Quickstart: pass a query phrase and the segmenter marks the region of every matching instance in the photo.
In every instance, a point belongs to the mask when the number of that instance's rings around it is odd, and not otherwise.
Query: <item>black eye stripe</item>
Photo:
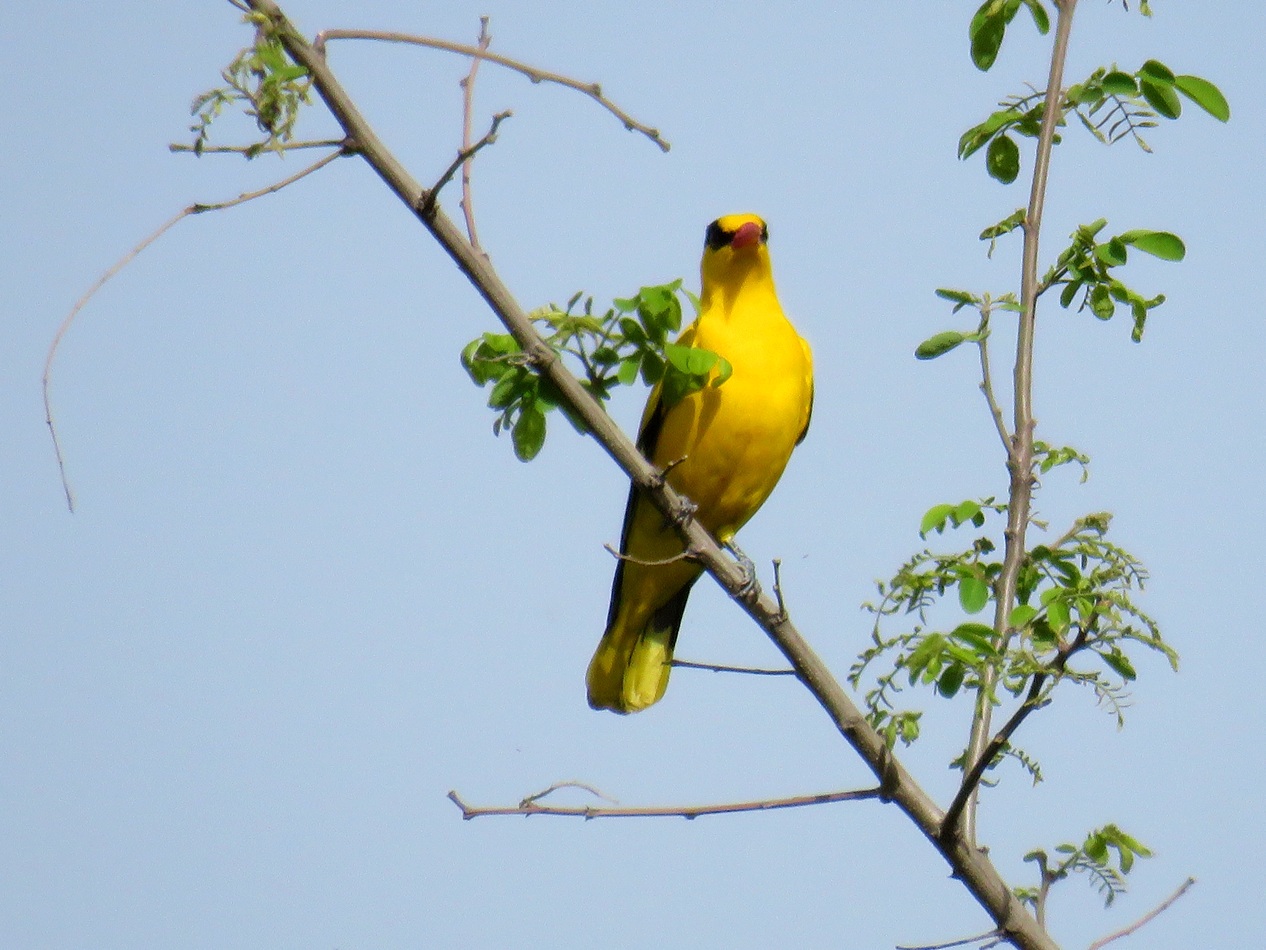
[[[711,222],[706,231],[705,238],[705,246],[714,251],[731,243],[734,236],[734,232],[725,231],[720,224],[720,220]],[[761,243],[767,243],[769,234],[767,225],[762,221]]]
[[[708,226],[705,237],[705,243],[708,248],[715,251],[729,243],[732,239],[733,235],[728,233],[723,230],[718,220],[713,222]]]

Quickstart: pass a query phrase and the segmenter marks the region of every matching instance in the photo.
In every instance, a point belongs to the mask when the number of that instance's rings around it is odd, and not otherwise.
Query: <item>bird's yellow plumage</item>
[[[708,229],[702,263],[701,313],[676,342],[715,352],[729,361],[733,373],[722,385],[705,387],[666,407],[658,387],[651,394],[640,426],[638,447],[658,468],[671,465],[667,482],[697,505],[696,517],[719,541],[726,542],[749,520],[773,490],[793,450],[808,429],[813,393],[811,353],[782,312],[775,293],[764,222],[754,215],[733,215],[717,219]],[[689,590],[702,571],[698,565],[684,560],[652,565],[680,554],[684,547],[676,532],[650,502],[632,490],[625,515],[621,551],[628,556],[617,565],[606,631],[588,669],[589,705],[627,714],[657,703],[666,689],[673,650]]]

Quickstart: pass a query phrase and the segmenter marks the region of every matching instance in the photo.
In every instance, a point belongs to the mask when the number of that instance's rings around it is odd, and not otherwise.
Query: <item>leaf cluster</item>
[[[1165,294],[1148,297],[1128,287],[1113,271],[1127,263],[1129,248],[1133,247],[1165,261],[1180,262],[1185,256],[1185,243],[1174,233],[1145,229],[1133,229],[1100,241],[1099,236],[1108,223],[1102,218],[1090,224],[1080,226],[1071,235],[1071,242],[1044,275],[1037,288],[1039,297],[1054,287],[1061,286],[1059,302],[1066,309],[1077,303],[1078,311],[1087,309],[1100,320],[1112,320],[1118,304],[1128,307],[1133,319],[1132,340],[1141,341],[1149,311],[1165,302]],[[954,303],[953,313],[969,306],[978,310],[985,320],[993,310],[1020,311],[1022,307],[1013,293],[992,297],[957,289],[941,288],[936,290],[937,296]],[[988,337],[984,323],[975,331],[942,331],[923,341],[915,350],[916,359],[927,360],[941,356],[965,342],[983,343]],[[991,241],[990,254],[997,239],[1023,227],[1025,210],[1021,209],[981,232],[980,239]]]
[[[196,120],[189,130],[194,133],[193,151],[200,156],[208,141],[210,128],[227,107],[241,106],[246,115],[254,119],[259,129],[267,137],[245,149],[246,158],[251,158],[290,140],[302,106],[310,102],[311,80],[305,67],[291,61],[274,29],[271,19],[263,14],[250,12],[244,20],[257,26],[253,45],[240,51],[236,58],[220,73],[225,85],[204,92],[194,99],[190,110]]]
[[[634,385],[639,379],[647,386],[660,386],[661,398],[670,405],[705,386],[721,386],[733,372],[729,362],[711,351],[668,341],[682,327],[683,295],[697,313],[699,300],[677,280],[667,284],[643,287],[630,298],[617,298],[603,313],[594,313],[594,299],[578,291],[563,308],[551,303],[529,314],[546,343],[575,367],[582,386],[602,405],[618,386]],[[586,431],[583,422],[572,414],[549,379],[542,377],[510,334],[486,333],[467,344],[460,355],[464,368],[478,386],[494,383],[488,405],[499,413],[493,424],[494,435],[505,429],[512,431],[515,454],[525,462],[537,456],[546,437],[546,412],[559,407],[580,433]]]
[[[1027,552],[1018,577],[1016,606],[996,625],[966,619],[945,631],[931,626],[928,612],[953,590],[959,610],[970,617],[996,603],[995,583],[1002,570],[1001,561],[991,558],[998,546],[987,536],[976,537],[964,549],[950,553],[918,552],[888,580],[877,582],[879,600],[862,605],[875,616],[870,643],[849,671],[849,683],[859,689],[868,669],[882,659],[886,664],[864,696],[867,717],[892,745],[898,740],[908,745],[918,737],[919,712],[896,708],[896,694],[913,687],[931,687],[935,694],[950,699],[962,689],[983,690],[991,704],[999,704],[999,689],[1036,706],[1045,705],[1056,685],[1064,679],[1091,688],[1122,724],[1127,685],[1137,676],[1128,648],[1137,644],[1159,652],[1176,668],[1177,655],[1163,640],[1156,623],[1136,606],[1133,597],[1146,581],[1146,571],[1134,556],[1106,539],[1110,516],[1095,513],[1080,519],[1052,544],[1034,546]],[[1006,506],[991,499],[933,506],[922,518],[920,536],[966,526],[982,527],[989,513],[1005,513]],[[1044,445],[1039,465],[1087,464],[1086,457],[1072,448],[1052,449]],[[1040,764],[1008,746],[999,755],[1016,757],[1036,780],[1040,777]],[[885,621],[895,616],[913,617],[911,628],[892,635],[883,632]],[[1099,662],[1083,668],[1069,663],[1079,653],[1095,657]]]
[[[1229,120],[1230,110],[1226,99],[1215,85],[1195,75],[1176,75],[1168,66],[1156,60],[1149,60],[1133,73],[1101,66],[1086,79],[1069,87],[1061,98],[1057,127],[1064,127],[1071,112],[1098,141],[1110,145],[1130,135],[1143,150],[1152,151],[1139,131],[1157,126],[1157,118],[1178,119],[1182,110],[1182,95],[1222,122]],[[984,147],[987,174],[1006,185],[1016,180],[1020,170],[1020,150],[1015,136],[1037,139],[1046,107],[1046,90],[1031,89],[1027,94],[1007,96],[985,120],[963,133],[958,144],[959,159],[965,159]],[[1061,142],[1060,133],[1056,133],[1054,143]]]
[[[1089,833],[1081,844],[1063,843],[1053,850],[1062,857],[1053,867],[1046,851],[1039,849],[1029,852],[1023,860],[1038,864],[1042,882],[1040,887],[1017,888],[1015,892],[1018,899],[1035,906],[1052,884],[1062,881],[1077,873],[1085,874],[1103,897],[1105,906],[1110,906],[1115,898],[1126,891],[1126,877],[1134,867],[1136,859],[1152,857],[1153,851],[1113,824],[1108,824]]]

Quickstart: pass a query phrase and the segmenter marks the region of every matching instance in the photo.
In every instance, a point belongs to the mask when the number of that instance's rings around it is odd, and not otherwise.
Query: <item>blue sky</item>
[[[361,162],[348,158],[278,195],[183,222],[108,285],[83,312],[60,353],[52,395],[78,511],[65,511],[38,388],[45,350],[71,303],[124,251],[189,202],[224,200],[298,170],[302,162],[170,155],[166,143],[186,140],[188,103],[249,38],[229,3],[4,7],[1,261],[0,482],[0,944],[11,948],[884,947],[950,940],[989,928],[984,915],[897,810],[871,802],[697,821],[461,820],[446,791],[480,804],[509,804],[560,779],[585,780],[628,805],[725,801],[865,786],[871,777],[794,682],[677,671],[664,702],[633,718],[594,713],[584,703],[584,670],[602,627],[627,483],[602,452],[560,423],[534,464],[518,463],[456,355],[494,320],[436,245]],[[816,351],[814,426],[771,500],[739,538],[759,565],[781,557],[785,592],[800,628],[842,676],[869,632],[859,604],[919,544],[918,519],[931,504],[1005,492],[1003,460],[966,351],[917,364],[914,345],[957,322],[932,292],[938,285],[1004,292],[1018,280],[1018,241],[987,258],[975,235],[1025,201],[954,155],[959,134],[1025,81],[1044,82],[1046,47],[1021,14],[993,71],[981,75],[966,56],[971,4],[449,2],[297,0],[282,5],[302,28],[385,27],[468,41],[488,13],[496,51],[591,81],[673,143],[667,156],[577,94],[484,66],[476,95],[480,115],[515,110],[476,167],[480,235],[506,282],[529,308],[585,289],[601,299],[681,276],[695,285],[704,226],[720,214],[752,210],[767,218],[782,304]],[[1043,247],[1048,261],[1078,222],[1174,230],[1188,242],[1186,262],[1131,261],[1132,286],[1168,295],[1136,346],[1127,326],[1045,306],[1039,313],[1035,402],[1039,436],[1093,457],[1089,483],[1059,472],[1046,479],[1036,507],[1057,531],[1084,511],[1113,510],[1114,532],[1153,572],[1144,603],[1184,659],[1180,674],[1145,656],[1124,729],[1072,687],[1024,727],[1019,743],[1042,760],[1048,780],[1034,790],[1015,769],[983,797],[982,837],[1011,881],[1029,882],[1022,855],[1114,820],[1156,850],[1108,913],[1083,880],[1057,888],[1049,910],[1055,937],[1074,948],[1135,919],[1193,874],[1199,885],[1133,942],[1154,947],[1261,947],[1266,931],[1259,895],[1263,709],[1258,699],[1264,398],[1259,282],[1265,115],[1255,80],[1265,15],[1256,5],[1157,3],[1154,17],[1082,0],[1067,76],[1115,61],[1131,70],[1151,56],[1220,84],[1234,110],[1227,127],[1194,110],[1149,134],[1155,155],[1071,133],[1054,157]],[[371,44],[341,44],[329,60],[382,136],[421,181],[438,177],[459,143],[461,57]],[[679,651],[682,658],[769,666],[777,654],[745,617],[705,582],[691,597]],[[934,796],[948,803],[967,721],[955,705],[924,697],[926,737],[904,758]],[[632,427],[644,397],[626,392],[611,411]],[[303,134],[330,135],[333,123],[314,107]]]

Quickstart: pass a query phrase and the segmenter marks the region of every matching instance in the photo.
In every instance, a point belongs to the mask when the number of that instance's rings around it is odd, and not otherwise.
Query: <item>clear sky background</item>
[[[701,803],[863,787],[872,777],[795,681],[678,671],[662,704],[628,719],[587,709],[583,674],[603,624],[627,482],[599,449],[558,422],[537,462],[521,465],[456,359],[461,346],[495,321],[440,249],[362,162],[348,158],[276,196],[183,222],[104,289],[82,314],[60,353],[52,396],[79,509],[67,513],[39,400],[43,354],[71,303],[123,252],[187,203],[224,200],[298,170],[302,161],[169,155],[166,144],[187,139],[188,103],[250,37],[229,3],[6,4],[1,10],[0,267],[0,947],[27,950],[602,947],[875,948],[950,940],[989,928],[988,919],[896,807],[870,802],[701,820],[461,819],[444,794],[454,787],[475,804],[509,804],[560,779],[586,780],[626,804]],[[788,602],[800,627],[841,676],[867,639],[871,586],[920,546],[918,519],[934,503],[1005,493],[1005,470],[968,349],[923,365],[911,353],[933,331],[968,325],[932,294],[938,285],[1002,292],[1017,287],[1019,241],[1004,242],[990,262],[976,234],[1026,200],[954,155],[958,135],[1026,81],[1044,85],[1048,44],[1021,13],[992,72],[971,66],[965,34],[974,3],[446,2],[291,0],[283,5],[307,34],[328,27],[394,28],[470,42],[489,13],[496,51],[591,81],[673,143],[667,156],[580,95],[484,66],[477,91],[478,114],[515,110],[475,169],[480,236],[524,306],[564,300],[582,287],[604,299],[682,275],[694,287],[705,225],[720,214],[752,210],[767,218],[782,304],[816,350],[817,396],[812,429],[770,502],[739,539],[762,568],[780,556]],[[1059,886],[1049,906],[1054,935],[1071,949],[1134,920],[1194,874],[1199,885],[1129,946],[1260,948],[1266,940],[1261,892],[1263,468],[1263,111],[1259,63],[1266,16],[1259,3],[1157,3],[1153,20],[1097,0],[1083,0],[1073,35],[1069,79],[1113,61],[1133,70],[1150,56],[1220,84],[1234,111],[1226,127],[1194,108],[1147,136],[1157,153],[1099,146],[1074,128],[1055,156],[1044,239],[1047,263],[1079,221],[1173,230],[1188,242],[1186,262],[1131,261],[1127,282],[1169,296],[1136,346],[1122,317],[1108,324],[1045,303],[1039,315],[1035,404],[1040,438],[1090,453],[1093,476],[1049,475],[1036,506],[1058,531],[1084,511],[1115,511],[1114,537],[1146,560],[1153,578],[1143,602],[1184,658],[1180,674],[1146,655],[1125,730],[1071,686],[1018,737],[1048,775],[1036,789],[1011,765],[984,798],[981,835],[1013,883],[1033,881],[1022,855],[1114,820],[1156,850],[1109,913],[1083,879]],[[385,140],[424,182],[438,177],[459,143],[461,57],[401,47],[342,43],[330,62]],[[682,658],[772,666],[778,658],[760,631],[704,581],[691,599],[679,647]],[[904,759],[943,804],[967,727],[963,706],[923,696],[927,737]],[[632,427],[644,395],[624,392],[611,411]],[[328,136],[334,123],[316,106],[301,134]],[[1000,326],[995,360],[1005,383],[1009,335]],[[246,123],[226,123],[217,141],[236,142]]]

